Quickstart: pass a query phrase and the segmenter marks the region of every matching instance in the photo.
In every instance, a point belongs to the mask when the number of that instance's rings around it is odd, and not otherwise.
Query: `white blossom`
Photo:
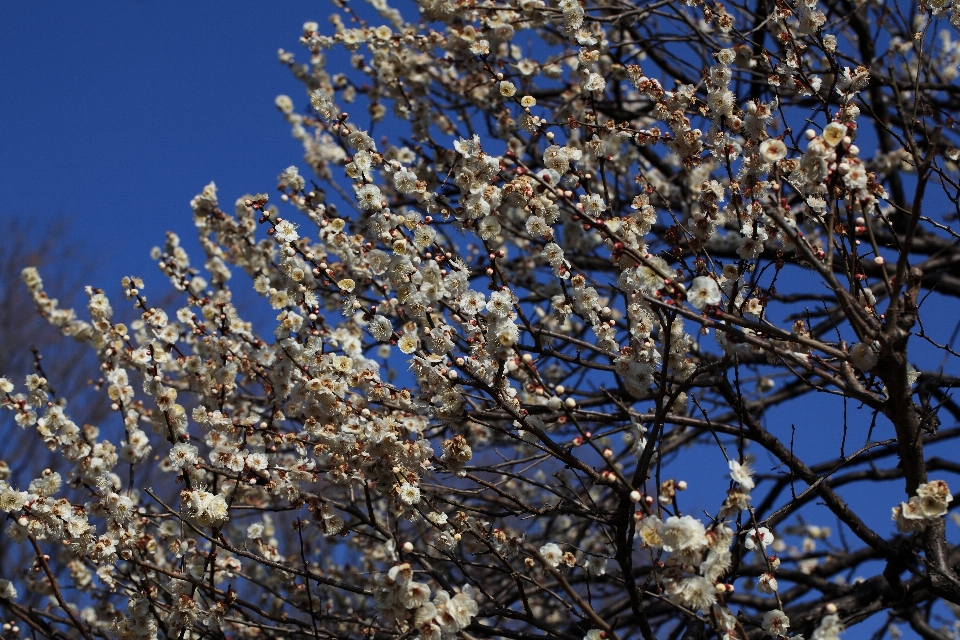
[[[844,630],[844,626],[840,621],[840,616],[834,613],[824,616],[811,636],[811,640],[839,640],[841,634]]]
[[[687,299],[694,308],[701,310],[708,306],[718,305],[722,300],[720,289],[714,279],[704,276],[699,276],[694,279],[690,288],[687,292]]]
[[[760,153],[767,162],[776,162],[785,158],[787,154],[788,150],[784,142],[776,138],[772,138],[761,143],[760,148]]]
[[[762,626],[765,631],[772,636],[777,637],[782,637],[786,635],[790,625],[789,618],[785,615],[783,611],[774,609],[764,614],[763,619]]]
[[[730,469],[730,475],[734,482],[736,482],[746,491],[751,491],[755,486],[753,478],[753,471],[749,464],[742,464],[734,460],[730,460],[728,464]]]
[[[399,487],[398,494],[400,499],[404,504],[413,505],[419,503],[421,496],[420,490],[418,487],[407,482],[403,482]]]
[[[775,537],[765,526],[760,528],[747,531],[744,541],[745,547],[749,550],[756,549],[762,551],[774,543]]]
[[[850,354],[851,360],[856,367],[862,371],[869,372],[876,366],[879,361],[879,355],[873,345],[858,342],[850,347]]]
[[[562,559],[563,553],[560,547],[555,543],[548,543],[540,548],[540,553],[544,560],[552,567],[557,567]]]

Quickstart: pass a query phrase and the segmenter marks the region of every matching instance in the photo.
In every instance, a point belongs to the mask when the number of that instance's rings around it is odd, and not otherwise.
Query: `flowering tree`
[[[56,279],[59,290],[76,292],[78,301],[83,299],[80,273],[88,272],[97,266],[92,257],[82,253],[79,245],[70,245],[68,229],[61,223],[46,226],[41,237],[18,232],[15,228],[0,236],[0,372],[7,376],[16,376],[21,379],[28,373],[35,372],[48,377],[58,393],[82,402],[90,396],[87,380],[95,369],[96,359],[82,344],[70,341],[52,344],[58,332],[33,311],[30,292],[21,284],[19,276],[24,266],[29,264],[42,267],[46,274]],[[3,435],[3,445],[0,449],[0,476],[6,481],[11,474],[28,480],[59,458],[56,452],[33,447],[37,440],[35,432],[14,427],[14,414],[0,410],[0,431]],[[110,412],[102,403],[84,402],[79,405],[72,405],[74,419],[92,422],[103,420]],[[10,555],[18,553],[17,545],[0,544],[0,567],[10,561]],[[8,451],[32,450],[33,456],[9,456]]]
[[[120,323],[102,289],[87,288],[89,322],[48,298],[35,268],[22,275],[42,316],[96,353],[112,413],[96,425],[74,423],[70,404],[42,374],[0,382],[4,408],[60,461],[32,477],[0,477],[4,545],[18,544],[20,562],[0,567],[4,637],[95,638],[588,638],[833,638],[864,619],[879,638],[906,625],[925,639],[957,633],[949,608],[960,606],[960,548],[947,527],[956,457],[960,406],[950,397],[958,375],[953,345],[960,292],[960,214],[956,138],[960,11],[947,0],[853,0],[630,2],[425,0],[399,11],[378,0],[362,11],[341,4],[327,27],[307,22],[301,40],[308,64],[281,50],[279,59],[304,83],[309,101],[275,100],[305,150],[305,170],[289,167],[279,176],[279,198],[250,194],[222,207],[212,183],[190,202],[205,261],[196,269],[173,233],[154,256],[182,298],[169,312],[151,305],[137,276],[121,283],[136,319]],[[232,288],[248,277],[277,322],[258,328]]]

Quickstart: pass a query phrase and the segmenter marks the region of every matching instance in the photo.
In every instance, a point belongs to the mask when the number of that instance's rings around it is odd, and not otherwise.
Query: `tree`
[[[25,232],[15,224],[0,239],[0,372],[7,376],[22,378],[30,372],[49,377],[52,382],[48,392],[73,399],[72,412],[75,418],[94,424],[108,416],[109,411],[90,389],[95,381],[89,378],[96,370],[97,359],[83,344],[65,342],[53,344],[58,332],[32,310],[31,294],[20,282],[19,274],[26,264],[42,268],[57,281],[56,291],[79,292],[79,274],[95,269],[94,257],[82,253],[79,246],[70,243],[69,225],[65,220],[45,228],[42,236]],[[13,478],[33,478],[45,468],[56,464],[59,457],[56,453],[39,447],[35,432],[17,429],[13,412],[1,411],[0,416],[0,431],[3,435],[3,444],[0,448],[0,483]],[[22,554],[16,545],[0,544],[0,566],[6,566]],[[8,455],[25,451],[33,455]]]
[[[424,0],[399,12],[380,0],[369,13],[339,2],[330,29],[304,24],[308,64],[281,49],[280,60],[305,84],[309,105],[281,95],[275,102],[304,146],[309,178],[293,165],[278,177],[279,205],[260,193],[222,207],[212,183],[190,202],[205,257],[196,269],[173,233],[154,253],[181,298],[167,311],[151,305],[137,276],[121,283],[136,319],[120,323],[102,289],[87,287],[89,322],[48,299],[37,269],[25,269],[23,279],[44,318],[97,353],[113,416],[82,427],[71,420],[71,404],[40,374],[0,382],[4,408],[60,458],[34,477],[3,477],[4,544],[19,543],[21,562],[0,568],[0,606],[9,620],[4,633],[37,637],[316,638],[682,638],[837,637],[845,626],[898,635],[901,622],[922,638],[955,637],[960,596],[960,548],[947,523],[956,476],[957,404],[956,317],[960,284],[957,112],[960,11],[948,1],[648,2]],[[230,285],[241,270],[277,315],[275,325],[258,327]]]

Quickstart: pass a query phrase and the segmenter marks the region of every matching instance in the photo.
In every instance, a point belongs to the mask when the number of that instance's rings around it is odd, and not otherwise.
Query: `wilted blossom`
[[[899,531],[906,532],[920,530],[927,526],[933,519],[946,515],[950,503],[953,497],[946,482],[942,480],[933,480],[918,486],[916,495],[911,497],[908,502],[904,502],[893,508],[893,518]]]

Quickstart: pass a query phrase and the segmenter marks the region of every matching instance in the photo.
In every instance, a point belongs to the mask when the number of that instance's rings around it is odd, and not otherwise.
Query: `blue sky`
[[[149,257],[150,247],[162,243],[167,230],[178,232],[189,249],[197,246],[188,202],[210,180],[217,182],[223,204],[231,208],[234,199],[247,192],[274,192],[279,171],[301,160],[302,152],[273,103],[275,95],[286,92],[300,105],[306,100],[303,88],[277,60],[277,49],[283,47],[305,58],[297,40],[306,19],[325,23],[328,4],[303,1],[206,3],[133,1],[85,3],[0,3],[0,21],[5,27],[0,47],[0,179],[4,195],[0,208],[6,222],[37,233],[61,219],[71,220],[70,240],[85,244],[85,253],[97,256],[88,283],[116,293],[120,276],[133,272],[159,284],[163,279]],[[190,251],[195,263],[200,259],[198,249]]]

